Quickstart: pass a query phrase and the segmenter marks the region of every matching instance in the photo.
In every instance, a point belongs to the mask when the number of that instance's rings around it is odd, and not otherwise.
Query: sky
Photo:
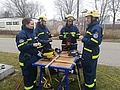
[[[56,15],[54,7],[54,0],[33,0],[36,1],[40,1],[38,2],[42,3],[42,6],[43,4],[46,10],[47,11],[43,14],[47,14],[46,15],[48,19],[52,19],[55,18],[55,13]]]
[[[41,3],[43,6],[44,4],[44,6],[46,10],[47,11],[43,14],[47,14],[46,15],[48,19],[52,19],[55,18],[56,12],[55,14],[54,4],[54,0],[27,0],[30,1],[37,1]],[[4,4],[4,0],[0,0],[0,7]]]
[[[42,15],[46,15],[48,19],[56,19],[57,17],[57,16],[54,6],[54,0],[31,0],[32,1],[37,1],[41,3],[43,6],[44,4],[44,6],[46,10],[44,14]],[[83,7],[85,7],[86,10],[88,8],[89,10],[90,6],[89,8],[88,4],[90,0],[82,0],[83,2],[82,1]],[[0,0],[0,7],[4,2],[4,0]],[[31,1],[29,0],[27,0],[29,1]]]
[[[38,1],[42,3],[43,6],[44,4],[46,11],[45,13],[47,17],[49,19],[57,18],[56,14],[57,16],[54,6],[54,0],[35,0],[33,1]],[[83,0],[83,3],[82,1],[84,9],[90,9],[90,8],[89,4],[90,0]]]

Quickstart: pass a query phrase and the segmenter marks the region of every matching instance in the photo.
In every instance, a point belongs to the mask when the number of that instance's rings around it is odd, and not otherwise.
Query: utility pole
[[[79,14],[79,0],[77,0],[77,20],[78,22]]]
[[[77,0],[77,21],[78,27],[80,30],[79,19],[79,0]]]

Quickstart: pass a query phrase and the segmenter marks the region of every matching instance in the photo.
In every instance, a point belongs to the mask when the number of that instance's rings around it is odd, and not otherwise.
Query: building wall
[[[0,21],[0,30],[20,30],[21,28],[22,22],[22,18],[1,18]]]
[[[12,30],[17,31],[21,30],[21,27],[23,18],[0,18],[0,30]],[[38,22],[37,21],[36,19],[33,19],[34,23]],[[34,25],[35,25],[35,24],[34,24]]]

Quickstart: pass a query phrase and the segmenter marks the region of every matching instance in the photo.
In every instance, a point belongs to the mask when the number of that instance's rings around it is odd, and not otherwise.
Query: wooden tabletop
[[[68,56],[68,53],[62,53],[58,59],[53,62],[50,66],[55,67],[66,68],[70,68],[72,64],[74,64],[75,57],[72,57]],[[52,61],[52,60],[45,59],[43,60],[38,60],[35,64],[39,65],[38,66],[42,65],[46,65]],[[54,56],[53,60],[55,58]]]

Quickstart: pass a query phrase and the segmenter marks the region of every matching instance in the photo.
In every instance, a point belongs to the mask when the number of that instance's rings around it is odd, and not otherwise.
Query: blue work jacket
[[[36,57],[38,52],[37,53],[37,48],[33,46],[33,44],[35,41],[33,35],[33,29],[26,28],[25,26],[22,26],[22,30],[16,35],[16,41],[17,47],[20,52],[19,59],[22,63],[23,62],[27,59],[31,59],[31,63],[34,63],[32,62],[36,61]],[[31,58],[32,57],[34,58]]]
[[[67,25],[63,27],[60,32],[59,39],[62,40],[62,46],[65,46],[66,42],[66,39],[68,35],[69,32],[70,35],[70,37],[71,41],[70,39],[72,45],[78,44],[77,43],[77,39],[78,39],[80,35],[79,30],[77,27],[72,25],[73,26],[69,27]]]
[[[83,39],[82,40],[83,44],[84,42],[83,53],[83,58],[87,58],[96,59],[99,57],[99,51],[100,53],[99,45],[101,44],[103,35],[103,30],[99,23],[99,21],[96,21],[91,24],[89,24],[87,30],[86,28],[86,33]]]
[[[37,50],[42,50],[43,48],[46,49],[50,49],[51,47],[50,43],[46,41],[50,40],[48,39],[52,37],[50,32],[48,28],[47,27],[42,25],[43,26],[40,25],[36,27],[33,33],[34,35],[34,37],[36,41],[41,43],[41,46],[37,48],[39,49]]]

